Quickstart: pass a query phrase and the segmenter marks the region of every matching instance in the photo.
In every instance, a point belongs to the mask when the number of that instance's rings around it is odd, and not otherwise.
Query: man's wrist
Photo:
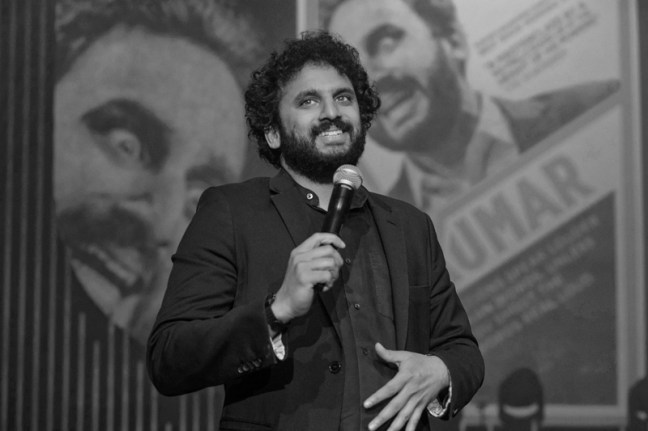
[[[427,410],[430,415],[437,418],[445,417],[448,413],[452,398],[452,382],[449,370],[443,361],[437,356],[433,354],[428,354],[427,356],[433,357],[438,360],[444,365],[446,372],[446,380],[447,386],[439,392],[434,400],[427,405]]]
[[[271,294],[266,297],[264,306],[266,321],[268,325],[273,336],[280,333],[284,333],[287,328],[287,322],[279,318],[275,313],[274,307],[276,298],[274,294]]]

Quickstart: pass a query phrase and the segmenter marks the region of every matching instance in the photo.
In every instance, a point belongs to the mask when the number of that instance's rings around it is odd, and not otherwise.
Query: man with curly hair
[[[468,319],[450,279],[431,219],[409,204],[370,192],[361,186],[355,193],[340,234],[320,232],[334,187],[332,177],[340,165],[357,163],[363,150],[366,133],[381,103],[353,47],[326,33],[317,32],[289,42],[254,73],[245,95],[249,134],[257,142],[261,157],[280,169],[274,178],[255,178],[245,182],[210,188],[202,195],[197,210],[175,254],[167,291],[148,344],[148,368],[155,386],[165,395],[177,395],[216,385],[225,385],[225,400],[220,430],[368,430],[429,429],[426,416],[453,417],[472,397],[483,381],[484,363]]]

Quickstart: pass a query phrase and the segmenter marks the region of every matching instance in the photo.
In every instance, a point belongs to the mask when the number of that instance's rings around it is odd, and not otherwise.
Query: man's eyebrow
[[[299,101],[305,98],[312,97],[319,97],[321,94],[321,92],[315,89],[308,89],[298,93],[295,97],[295,100]],[[353,87],[349,86],[344,86],[342,87],[335,88],[332,92],[333,95],[336,96],[342,93],[348,93],[346,92],[355,93]]]
[[[134,134],[139,140],[150,168],[156,170],[160,169],[169,156],[171,144],[172,129],[156,114],[138,101],[125,98],[116,98],[103,103],[85,113],[81,118],[82,122],[93,132],[104,136],[114,129],[124,129]]]
[[[334,90],[333,92],[334,96],[337,96],[344,93],[354,93],[355,95],[355,89],[351,86],[343,86],[345,87],[340,87]]]
[[[321,95],[320,94],[317,90],[313,89],[307,89],[302,91],[301,91],[295,96],[294,100],[298,101],[309,97],[318,97]]]
[[[386,23],[381,25],[380,25],[367,34],[364,42],[365,48],[370,55],[375,55],[377,51],[380,41],[387,37],[393,37],[402,34],[402,29],[399,28],[391,24]]]

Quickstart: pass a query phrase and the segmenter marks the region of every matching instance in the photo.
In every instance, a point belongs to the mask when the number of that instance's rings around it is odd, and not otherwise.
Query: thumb
[[[398,364],[400,361],[398,357],[398,353],[395,351],[387,349],[379,342],[375,344],[375,349],[378,356],[383,360],[391,363]]]

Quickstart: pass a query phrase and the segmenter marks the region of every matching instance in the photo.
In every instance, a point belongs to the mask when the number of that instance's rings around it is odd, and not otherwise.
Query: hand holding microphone
[[[277,293],[275,301],[272,306],[273,312],[278,319],[285,322],[304,314],[310,309],[315,291],[328,290],[339,276],[339,268],[344,264],[338,250],[345,247],[344,242],[338,236],[347,214],[354,192],[362,185],[362,177],[358,168],[352,165],[342,165],[336,171],[333,178],[334,185],[327,212],[321,231],[312,235],[291,252],[283,284]]]
[[[362,184],[362,175],[357,167],[353,165],[342,165],[336,171],[333,178],[334,188],[329,202],[328,211],[322,227],[321,232],[333,233],[339,235],[340,230],[350,206],[354,193]]]

